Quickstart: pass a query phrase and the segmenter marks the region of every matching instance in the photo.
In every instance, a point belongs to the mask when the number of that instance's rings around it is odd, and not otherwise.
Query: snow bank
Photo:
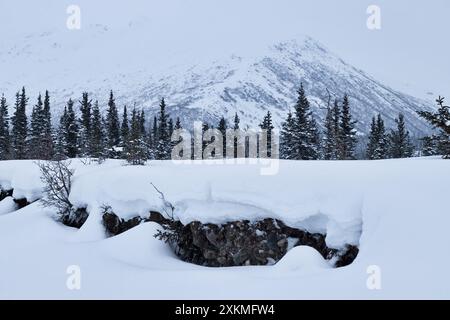
[[[450,235],[447,228],[450,223],[447,200],[450,177],[450,162],[438,159],[407,159],[403,160],[330,162],[281,162],[279,175],[260,177],[259,170],[250,166],[216,167],[205,164],[193,166],[156,162],[144,167],[123,166],[121,161],[108,161],[103,165],[77,165],[72,200],[93,208],[108,202],[123,215],[144,214],[147,210],[161,208],[159,194],[150,186],[152,181],[177,208],[176,215],[184,222],[196,219],[204,221],[224,221],[239,218],[255,219],[260,215],[273,215],[294,226],[327,231],[327,243],[359,242],[359,255],[351,265],[337,269],[321,268],[322,264],[309,249],[293,249],[278,266],[219,268],[204,268],[177,260],[165,244],[152,237],[157,227],[154,223],[143,224],[117,237],[105,239],[97,220],[93,219],[81,231],[66,227],[51,219],[52,212],[39,206],[37,202],[13,213],[0,215],[0,298],[60,298],[195,299],[347,299],[450,299],[450,279],[448,275]],[[0,179],[21,187],[15,173],[29,169],[19,161],[16,166],[10,162],[0,162]],[[82,290],[68,290],[65,284],[68,276],[65,270],[72,265],[80,266],[82,273]],[[382,290],[371,290],[366,286],[371,266],[378,266]],[[312,272],[304,272],[304,259]],[[39,190],[31,183],[30,188]]]
[[[289,272],[301,270],[304,271],[308,271],[316,269],[327,269],[331,268],[330,264],[326,261],[318,251],[311,247],[307,246],[298,246],[290,250],[274,267],[278,271],[285,272]]]
[[[0,202],[0,215],[6,214],[12,212],[16,210],[17,206],[12,197],[7,197],[1,201]]]
[[[87,207],[88,211],[106,204],[110,205],[115,213],[126,220],[137,215],[144,217],[148,215],[150,210],[164,212],[164,206],[160,195],[152,185],[156,186],[175,207],[175,217],[185,224],[194,221],[218,224],[243,219],[254,221],[270,217],[280,219],[290,226],[328,234],[327,242],[336,249],[346,244],[358,244],[361,228],[362,190],[356,184],[355,178],[349,178],[351,167],[334,163],[336,180],[329,179],[328,174],[332,174],[325,162],[316,170],[310,169],[320,163],[305,162],[301,165],[281,160],[280,172],[273,176],[261,176],[260,167],[253,165],[220,165],[203,162],[196,164],[175,164],[171,162],[152,161],[148,166],[118,166],[100,167],[88,174],[77,174],[70,197],[71,202],[80,207]],[[301,182],[307,180],[307,184]]]

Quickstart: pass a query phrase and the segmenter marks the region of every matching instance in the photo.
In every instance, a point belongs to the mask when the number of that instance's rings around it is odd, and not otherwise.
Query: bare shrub
[[[58,216],[63,219],[74,214],[73,206],[69,199],[72,183],[72,178],[74,174],[74,170],[70,168],[71,161],[68,160],[64,161],[43,161],[37,163],[41,172],[41,180],[44,184],[44,196],[41,200],[42,206],[56,208]]]

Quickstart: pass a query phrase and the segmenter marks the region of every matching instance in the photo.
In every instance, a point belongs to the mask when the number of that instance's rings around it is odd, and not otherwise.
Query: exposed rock
[[[103,223],[109,235],[113,235],[112,236],[120,234],[138,225],[143,222],[143,219],[139,217],[135,217],[131,219],[127,220],[118,217],[115,213],[109,211],[104,213],[102,217]]]
[[[87,219],[89,215],[89,214],[86,209],[87,208],[79,208],[71,210],[68,214],[61,216],[60,220],[64,225],[75,228],[80,229]]]
[[[11,196],[12,198],[13,193],[13,189],[7,190],[3,190],[0,185],[0,201],[1,201],[7,197]]]
[[[157,222],[162,225],[164,231],[159,232],[156,237],[169,243],[173,247],[175,252],[182,260],[201,265],[215,267],[252,265],[263,265],[272,264],[280,260],[292,246],[309,246],[314,248],[327,260],[334,258],[336,267],[341,267],[350,264],[356,257],[358,253],[358,247],[347,245],[343,251],[327,247],[325,240],[325,235],[317,233],[313,234],[306,231],[289,227],[279,220],[271,219],[266,219],[252,223],[248,221],[235,221],[220,225],[210,224],[203,224],[197,221],[184,225],[178,221],[167,219],[157,213],[152,213],[149,220]]]
[[[22,198],[20,199],[14,199],[14,202],[17,204],[18,210],[23,208],[29,205],[30,203],[26,198]]]

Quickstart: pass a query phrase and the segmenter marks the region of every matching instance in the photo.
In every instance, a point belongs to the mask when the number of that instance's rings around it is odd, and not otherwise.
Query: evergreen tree
[[[334,110],[329,107],[328,106],[324,126],[325,130],[324,134],[323,151],[323,156],[325,160],[336,160],[335,156],[336,152],[335,153],[337,143],[336,139],[334,123],[333,111]]]
[[[346,96],[345,94],[342,105],[342,110],[340,115],[339,138],[339,159],[344,160],[351,160],[356,158],[354,154],[357,140],[356,139],[355,121],[353,121],[350,111],[350,106],[347,94]]]
[[[149,159],[156,159],[156,147],[158,143],[158,130],[157,117],[153,117],[153,124],[149,133],[147,139],[148,143],[149,155]]]
[[[375,150],[375,159],[384,159],[388,158],[389,146],[389,139],[387,134],[386,131],[383,119],[382,118],[380,113],[377,118],[377,129],[379,141],[377,148]]]
[[[295,108],[293,139],[293,159],[302,160],[311,160],[318,159],[319,156],[318,151],[319,147],[317,144],[317,137],[318,131],[316,123],[313,118],[309,103],[304,90],[303,84],[302,83],[298,93],[298,99]]]
[[[399,114],[399,117],[395,121],[397,125],[396,130],[391,130],[391,134],[389,135],[390,143],[390,157],[395,158],[403,158],[412,157],[414,148],[412,144],[411,144],[409,131],[406,128],[403,114]]]
[[[9,120],[8,107],[6,99],[3,94],[0,100],[0,160],[5,160],[10,158],[10,151],[11,153],[9,126]]]
[[[170,141],[174,130],[174,125],[173,120],[171,117],[168,122],[168,127],[169,137]]]
[[[426,120],[435,128],[440,130],[440,134],[434,137],[439,151],[443,156],[445,158],[450,158],[450,107],[445,105],[444,104],[444,98],[439,96],[439,97],[436,101],[438,105],[438,109],[437,112],[421,111],[418,112],[419,115]]]
[[[280,155],[282,159],[295,159],[295,148],[294,144],[295,126],[295,121],[291,112],[289,112],[286,121],[282,125],[281,136]]]
[[[43,126],[44,122],[43,105],[41,94],[39,94],[37,102],[35,106],[33,107],[31,117],[31,127],[29,141],[29,152],[28,156],[33,159],[41,159],[41,143],[43,139],[44,134],[44,130]]]
[[[223,144],[223,148],[222,152],[223,158],[226,158],[226,135],[227,125],[226,121],[224,117],[221,117],[217,128],[222,134]]]
[[[128,140],[125,146],[125,153],[127,162],[133,165],[144,165],[147,157],[146,155],[145,144],[142,134],[142,129],[141,116],[137,113],[135,107],[132,111],[131,126]]]
[[[116,105],[114,96],[111,90],[108,103],[108,107],[106,119],[107,139],[107,145],[110,151],[110,155],[115,158],[116,156],[115,151],[115,147],[120,146],[120,126],[118,112]]]
[[[59,125],[57,131],[56,139],[55,152],[55,160],[62,160],[67,159],[67,143],[66,139],[67,137],[66,133],[67,129],[67,120],[68,116],[67,111],[67,106],[65,106],[64,109],[63,113],[60,118]]]
[[[426,136],[421,139],[422,144],[421,153],[422,151],[422,156],[432,156],[439,155],[439,150],[437,144],[438,138],[435,136]]]
[[[42,150],[41,154],[41,158],[45,160],[49,160],[53,158],[54,154],[54,142],[51,117],[50,101],[49,92],[46,90],[44,98],[43,111],[43,115],[42,119],[43,123],[42,126],[43,134],[41,144],[41,148]]]
[[[267,157],[271,157],[272,156],[272,152],[271,148],[272,146],[273,132],[274,127],[272,121],[272,117],[270,111],[268,111],[264,118],[262,123],[260,124],[260,128],[264,130],[266,130],[267,134],[266,148],[267,152]],[[261,156],[261,154],[259,151],[259,156]]]
[[[16,96],[15,111],[12,120],[12,130],[11,134],[12,138],[12,150],[14,159],[25,159],[27,150],[27,136],[28,134],[27,125],[26,106],[28,102],[28,98],[26,97],[25,88],[22,88],[22,91],[17,93]]]
[[[89,155],[91,127],[91,122],[92,102],[89,98],[88,92],[82,92],[82,101],[79,101],[80,105],[81,117],[79,127],[79,146],[80,152],[82,156],[87,156]]]
[[[368,142],[366,150],[366,158],[370,160],[374,160],[375,158],[375,150],[377,149],[379,142],[379,136],[377,123],[375,115],[372,119],[370,132],[369,133]]]
[[[339,159],[339,155],[340,149],[339,147],[341,143],[340,140],[340,135],[341,137],[340,130],[340,125],[341,111],[338,100],[336,99],[335,98],[333,109],[332,111],[333,115],[333,121],[334,133],[335,143],[334,150],[333,159]]]
[[[64,137],[65,135],[65,153],[68,158],[73,158],[77,157],[78,153],[78,136],[79,130],[75,113],[73,107],[74,103],[70,98],[67,104],[67,112],[65,120]]]
[[[206,122],[203,122],[202,125],[202,159],[204,155],[205,154],[203,154],[208,144],[212,142],[212,139],[208,141],[205,137],[205,133],[210,129],[210,125]],[[213,157],[215,153],[214,151],[214,154],[212,154]]]
[[[233,129],[236,131],[237,130],[239,130],[240,119],[236,111],[234,119],[234,125]],[[236,136],[234,139],[234,158],[237,158],[238,156],[238,139]]]
[[[158,121],[156,148],[156,159],[163,160],[170,159],[171,154],[170,145],[170,138],[168,128],[168,116],[166,113],[166,103],[163,97],[160,104],[160,111]]]
[[[90,134],[90,140],[89,144],[90,146],[89,150],[92,157],[99,159],[101,162],[105,157],[105,141],[106,141],[104,129],[103,119],[102,119],[98,104],[98,101],[96,101],[92,109],[91,127]]]
[[[129,127],[128,114],[127,107],[125,104],[123,111],[122,121],[121,128],[121,139],[123,146],[125,145],[127,140],[128,140],[129,131],[130,131]]]
[[[141,132],[141,136],[144,138],[145,138],[147,134],[145,126],[145,113],[142,109],[138,119],[139,121],[140,128]]]
[[[371,126],[371,130],[369,134],[369,141],[366,150],[366,155],[367,159],[371,160],[375,160],[386,159],[388,156],[389,146],[389,142],[388,135],[386,134],[384,122],[380,113],[377,117],[373,117]]]

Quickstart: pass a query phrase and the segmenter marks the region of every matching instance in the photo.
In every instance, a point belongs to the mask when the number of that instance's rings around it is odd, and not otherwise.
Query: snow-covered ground
[[[70,200],[79,207],[87,207],[90,215],[84,226],[79,230],[66,227],[54,221],[52,209],[41,207],[39,201],[17,211],[11,198],[0,201],[0,298],[62,298],[233,299],[394,298],[450,298],[450,278],[448,274],[450,235],[448,231],[450,220],[448,201],[450,174],[450,162],[434,158],[400,160],[331,162],[323,161],[280,161],[279,173],[271,176],[260,175],[260,167],[253,165],[181,164],[154,161],[143,167],[124,166],[123,162],[110,160],[101,165],[85,165],[75,159],[72,164],[76,171]],[[174,204],[176,216],[185,223],[195,220],[217,223],[245,218],[251,220],[269,217],[281,219],[290,226],[327,233],[326,244],[336,248],[346,243],[359,245],[360,251],[354,263],[347,267],[332,269],[313,248],[306,247],[293,248],[276,266],[209,268],[188,264],[177,259],[167,245],[153,237],[158,227],[156,223],[145,223],[116,237],[106,238],[99,211],[101,205],[110,204],[115,212],[124,218],[148,214],[149,210],[161,210],[162,202],[152,183]],[[14,189],[13,197],[34,200],[42,196],[38,169],[33,161],[0,161],[0,186]],[[78,266],[81,273],[81,290],[69,290],[66,284],[73,266]],[[367,283],[380,283],[380,290],[371,290]]]

